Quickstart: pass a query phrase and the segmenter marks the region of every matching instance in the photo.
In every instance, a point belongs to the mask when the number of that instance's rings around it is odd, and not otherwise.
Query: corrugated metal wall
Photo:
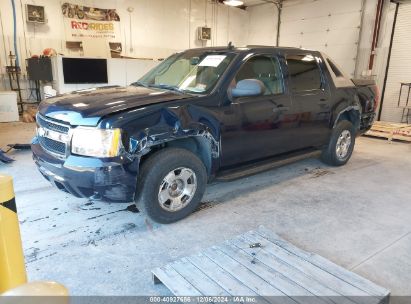
[[[348,0],[342,1],[338,0],[319,0],[315,1],[299,0],[290,0],[284,2],[280,38],[280,44],[284,46],[292,46],[323,51],[333,58],[348,74],[354,75],[360,30],[361,18],[362,0]]]
[[[411,3],[403,3],[405,4],[400,4],[394,36],[390,64],[389,62],[389,67],[382,111],[381,120],[395,122],[400,122],[402,113],[402,109],[397,106],[401,82],[411,82]]]

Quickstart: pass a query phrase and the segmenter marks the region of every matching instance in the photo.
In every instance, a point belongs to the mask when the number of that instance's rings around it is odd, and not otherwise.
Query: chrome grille
[[[51,152],[56,153],[61,155],[65,155],[66,148],[66,144],[63,143],[55,140],[50,139],[46,137],[39,137],[39,141],[41,146],[47,150]]]
[[[67,153],[70,135],[70,126],[63,122],[59,122],[45,117],[38,113],[36,118],[37,124],[37,136],[40,144],[43,148],[51,154],[59,158],[65,158]]]
[[[47,120],[40,115],[37,115],[37,122],[41,127],[58,132],[66,134],[68,134],[70,128],[67,126],[62,125],[54,122],[50,120]]]

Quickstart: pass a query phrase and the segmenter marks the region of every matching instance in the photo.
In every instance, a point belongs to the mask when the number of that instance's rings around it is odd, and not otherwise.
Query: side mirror
[[[265,90],[264,84],[260,80],[254,79],[245,79],[238,82],[235,88],[232,89],[231,92],[232,97],[237,98],[237,97],[258,96],[263,95]]]

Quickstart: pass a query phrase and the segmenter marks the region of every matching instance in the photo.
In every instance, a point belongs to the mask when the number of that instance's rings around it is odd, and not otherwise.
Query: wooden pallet
[[[375,137],[386,138],[390,141],[395,140],[399,140],[411,142],[411,125],[403,123],[393,123],[380,121],[376,121],[372,126],[370,130],[365,133],[365,135]]]
[[[192,296],[213,296],[228,297],[229,301],[237,302],[235,297],[240,296],[244,297],[248,296],[256,297],[258,303],[331,303],[345,303],[349,304],[362,303],[388,303],[390,291],[315,254],[300,249],[264,228],[260,226],[258,230],[248,232],[225,242],[218,246],[214,246],[197,254],[183,258],[152,271],[154,284],[162,283],[177,297]]]

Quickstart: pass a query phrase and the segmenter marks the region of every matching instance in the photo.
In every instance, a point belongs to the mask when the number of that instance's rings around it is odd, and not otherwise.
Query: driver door
[[[290,133],[297,127],[298,122],[293,119],[294,112],[289,96],[284,93],[284,83],[279,60],[275,55],[257,55],[248,59],[240,68],[231,85],[235,87],[238,82],[244,79],[256,79],[262,82],[264,88],[262,94],[255,96],[247,96],[234,98],[230,104],[222,107],[221,145],[222,150],[221,167],[228,167],[273,156],[288,151],[291,147],[290,142],[291,138]]]

